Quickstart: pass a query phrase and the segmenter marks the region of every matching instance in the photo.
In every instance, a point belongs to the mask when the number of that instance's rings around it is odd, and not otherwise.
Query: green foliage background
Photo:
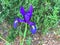
[[[50,30],[47,30],[51,27],[55,27],[57,25],[57,21],[58,23],[60,19],[60,0],[0,0],[0,23],[1,23],[5,20],[9,21],[8,22],[12,27],[9,32],[8,40],[9,38],[10,40],[14,39],[17,35],[19,35],[23,36],[23,33],[25,29],[25,24],[21,23],[17,28],[18,29],[13,29],[13,24],[14,18],[18,16],[18,17],[23,18],[19,11],[19,9],[22,5],[24,7],[26,11],[27,11],[31,3],[33,6],[34,10],[33,15],[31,19],[31,21],[35,22],[37,27],[37,30],[41,30],[42,34],[44,34],[48,32]],[[28,37],[31,33],[29,31],[29,25],[27,29],[28,30],[27,33]],[[22,30],[22,28],[23,28],[23,29]],[[13,35],[12,36],[12,34],[13,34]],[[10,39],[10,38],[11,38],[12,39]]]

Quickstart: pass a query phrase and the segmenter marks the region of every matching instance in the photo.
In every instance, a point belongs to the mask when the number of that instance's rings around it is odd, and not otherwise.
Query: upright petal
[[[20,7],[20,12],[24,17],[25,13],[24,7]]]
[[[33,11],[33,6],[31,4],[30,7],[28,11],[30,14],[31,16]]]
[[[31,4],[30,7],[28,11],[26,13],[24,17],[24,20],[27,22],[29,22],[32,16],[33,8]]]

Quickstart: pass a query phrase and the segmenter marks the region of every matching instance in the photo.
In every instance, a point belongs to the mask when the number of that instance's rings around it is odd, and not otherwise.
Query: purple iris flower
[[[30,26],[30,30],[32,34],[35,34],[37,30],[36,28],[36,24],[35,23],[30,21],[32,16],[33,8],[33,6],[31,4],[30,7],[28,11],[26,11],[25,12],[24,7],[20,7],[20,12],[22,15],[24,19],[21,19],[17,17],[15,20],[13,25],[15,29],[18,25],[18,23],[22,22],[25,23],[29,24]]]

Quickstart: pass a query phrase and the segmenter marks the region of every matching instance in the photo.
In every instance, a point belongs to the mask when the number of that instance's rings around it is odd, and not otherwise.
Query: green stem
[[[21,45],[25,44],[24,43],[24,40],[26,36],[27,28],[27,24],[26,24],[24,33],[24,37]]]
[[[0,36],[0,40],[1,39],[7,43],[9,44],[9,42],[5,40],[5,39]]]

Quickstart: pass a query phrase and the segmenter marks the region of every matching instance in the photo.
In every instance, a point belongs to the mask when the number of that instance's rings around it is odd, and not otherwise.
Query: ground
[[[37,32],[36,34],[32,35],[31,34],[32,42],[31,40],[31,45],[60,45],[60,41],[59,38],[60,40],[60,35],[58,34],[56,34],[56,33],[60,27],[59,28],[59,24],[56,29],[49,29],[53,31],[51,31],[46,33],[46,35],[42,35],[41,33]],[[9,34],[7,33],[9,29],[7,28],[12,28],[5,22],[1,24],[0,25],[0,34],[2,34],[4,39],[5,39],[5,37]],[[15,42],[11,42],[11,45],[19,45],[20,41],[22,38],[18,36],[19,37],[15,37],[17,38],[13,41]],[[0,39],[0,45],[5,45],[6,43],[4,40]],[[26,43],[25,44],[26,38],[24,41],[24,45],[28,45]],[[3,29],[4,31],[2,31]],[[4,29],[5,29],[6,30],[4,30]],[[55,30],[55,31],[54,32],[54,30]]]

